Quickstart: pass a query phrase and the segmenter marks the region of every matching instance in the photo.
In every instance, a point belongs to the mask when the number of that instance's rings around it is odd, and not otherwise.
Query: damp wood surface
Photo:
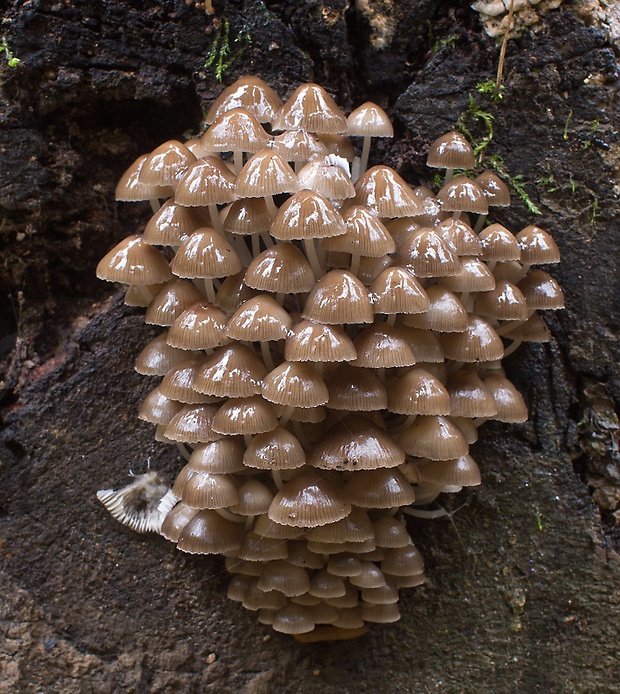
[[[144,472],[147,464],[174,476],[181,465],[173,449],[154,442],[151,427],[137,419],[137,406],[153,384],[133,371],[134,356],[156,332],[93,274],[97,260],[123,237],[140,230],[149,218],[148,205],[113,202],[115,181],[134,158],[165,140],[198,130],[203,110],[222,88],[205,64],[219,32],[202,6],[180,2],[28,2],[2,5],[2,36],[19,63],[0,67],[1,158],[0,173],[0,345],[2,349],[0,407],[0,692],[292,692],[581,692],[619,692],[620,619],[618,405],[618,159],[618,41],[602,21],[598,2],[566,2],[543,17],[540,33],[522,32],[508,43],[504,99],[496,104],[476,91],[476,85],[494,77],[499,51],[468,6],[454,2],[214,2],[220,26],[228,19],[230,42],[246,33],[252,38],[223,77],[226,85],[242,74],[255,73],[285,96],[302,81],[321,82],[347,112],[369,98],[386,108],[395,125],[396,138],[372,146],[371,161],[390,163],[412,184],[432,178],[422,156],[431,141],[468,112],[468,96],[493,117],[494,136],[486,151],[501,156],[511,176],[523,175],[527,193],[543,215],[534,217],[519,201],[494,219],[516,231],[533,222],[550,231],[562,250],[562,263],[552,270],[566,293],[567,310],[549,318],[553,339],[548,345],[523,346],[505,365],[530,407],[530,421],[521,425],[486,424],[473,451],[483,473],[482,487],[445,499],[451,517],[434,521],[411,519],[407,526],[425,558],[429,583],[402,593],[402,621],[374,628],[357,641],[305,645],[273,632],[225,596],[228,577],[220,558],[185,556],[160,537],[137,535],[117,524],[96,500],[96,490],[124,484],[129,471]],[[488,134],[482,121],[466,120],[478,138]]]

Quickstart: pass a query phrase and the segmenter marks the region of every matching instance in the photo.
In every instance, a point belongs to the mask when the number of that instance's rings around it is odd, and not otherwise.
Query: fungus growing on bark
[[[474,167],[472,147],[454,131],[436,140],[429,153],[429,166],[447,169],[446,183],[438,195],[423,186],[413,190],[392,168],[378,164],[354,182],[348,170],[355,151],[343,133],[389,137],[393,131],[378,107],[366,104],[346,118],[323,88],[304,84],[284,103],[259,79],[244,77],[226,90],[208,111],[209,128],[199,143],[169,142],[133,163],[117,187],[117,199],[127,201],[168,199],[148,223],[143,236],[131,236],[110,252],[96,268],[100,278],[129,285],[126,303],[147,308],[147,322],[170,328],[146,345],[135,365],[139,372],[164,377],[141,405],[139,418],[156,426],[156,440],[178,445],[187,461],[170,490],[159,474],[150,471],[119,492],[104,490],[98,496],[118,520],[141,532],[157,531],[187,553],[224,554],[232,580],[228,596],[258,613],[259,622],[307,641],[359,636],[367,623],[389,623],[399,619],[399,589],[424,583],[424,564],[402,516],[438,513],[424,508],[439,495],[481,483],[480,470],[468,451],[485,419],[519,423],[528,417],[524,400],[503,373],[500,359],[524,341],[549,341],[549,332],[537,311],[563,307],[561,287],[545,271],[530,266],[559,262],[559,251],[549,233],[531,225],[515,235],[496,222],[479,231],[489,208],[510,203],[503,183],[487,171],[474,182],[451,171]],[[236,160],[236,178],[218,152]],[[284,132],[274,138],[259,123]]]

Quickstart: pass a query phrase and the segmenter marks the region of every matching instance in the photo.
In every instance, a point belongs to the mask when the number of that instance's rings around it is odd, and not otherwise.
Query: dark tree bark
[[[0,151],[0,312],[3,373],[0,385],[0,692],[519,692],[619,692],[618,522],[620,515],[618,300],[618,38],[601,2],[568,1],[541,17],[537,34],[525,28],[508,44],[503,101],[493,101],[475,88],[495,75],[500,46],[483,32],[479,16],[464,3],[421,0],[311,0],[215,0],[215,17],[191,2],[33,1],[2,3],[1,45],[12,53],[0,52],[0,110],[3,124]],[[526,193],[543,215],[534,217],[519,200],[495,218],[515,230],[534,222],[553,233],[564,258],[552,271],[566,292],[567,309],[548,317],[554,339],[547,345],[524,346],[505,366],[525,397],[532,415],[524,425],[488,424],[473,451],[483,473],[483,486],[448,501],[451,516],[443,520],[410,522],[410,530],[426,559],[430,580],[424,587],[404,592],[402,622],[373,630],[360,641],[306,647],[259,625],[253,615],[225,598],[227,577],[220,559],[184,556],[161,538],[134,534],[113,521],[94,497],[99,488],[122,485],[129,469],[179,469],[174,453],[153,441],[151,427],[137,420],[135,410],[151,385],[132,371],[133,358],[152,333],[138,313],[94,277],[95,262],[122,237],[141,229],[150,215],[146,205],[114,203],[114,184],[133,158],[166,140],[199,130],[202,112],[221,89],[205,60],[221,46],[226,25],[235,62],[223,71],[225,85],[242,74],[257,73],[285,96],[301,81],[320,81],[346,110],[370,98],[386,108],[395,121],[396,137],[374,147],[372,158],[393,165],[412,184],[430,179],[423,155],[430,142],[463,117],[477,139],[489,134],[483,122],[472,117],[468,99],[495,118],[487,156],[501,156],[510,177],[522,175]]]

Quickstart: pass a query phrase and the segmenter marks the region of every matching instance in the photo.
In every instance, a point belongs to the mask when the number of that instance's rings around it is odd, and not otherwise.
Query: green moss
[[[442,48],[446,47],[450,48],[454,47],[459,37],[457,34],[452,34],[436,41],[432,46],[431,51],[434,53],[440,52]]]
[[[222,17],[219,21],[219,25],[210,51],[204,64],[205,69],[213,69],[217,81],[222,83],[225,74],[230,68],[242,55],[246,49],[252,42],[251,35],[247,29],[240,30],[235,37],[231,40],[230,31],[230,22],[226,17]]]
[[[4,54],[4,57],[9,68],[14,68],[18,66],[21,61],[12,52],[7,41],[6,37],[2,37],[0,44],[0,54]]]

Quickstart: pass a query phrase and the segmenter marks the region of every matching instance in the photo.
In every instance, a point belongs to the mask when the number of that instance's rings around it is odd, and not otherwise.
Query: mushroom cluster
[[[367,624],[399,620],[399,590],[424,583],[424,563],[403,521],[403,513],[418,514],[439,495],[480,483],[480,470],[468,452],[483,421],[522,422],[528,417],[524,400],[502,371],[501,358],[524,341],[547,341],[550,335],[538,311],[563,307],[562,289],[545,271],[530,266],[559,262],[559,250],[548,232],[530,225],[515,235],[500,224],[485,221],[490,207],[510,204],[506,185],[489,171],[472,180],[453,171],[473,169],[475,159],[469,142],[451,131],[431,145],[427,165],[446,170],[446,182],[436,196],[428,187],[411,188],[394,170],[381,164],[366,170],[370,137],[392,137],[390,121],[379,107],[368,102],[346,117],[322,87],[302,84],[285,103],[261,80],[248,76],[225,90],[207,113],[208,130],[200,137],[186,142],[169,141],[135,161],[117,186],[117,200],[152,202],[154,214],[141,235],[127,238],[102,259],[96,271],[99,278],[128,285],[125,303],[146,308],[146,322],[163,328],[136,359],[138,373],[162,378],[143,403],[138,417],[155,425],[156,440],[177,445],[186,461],[171,490],[154,510],[160,520],[135,525],[136,529],[156,529],[183,552],[224,555],[231,579],[229,595],[277,631],[308,639],[357,636]],[[364,138],[357,157],[349,138]]]

